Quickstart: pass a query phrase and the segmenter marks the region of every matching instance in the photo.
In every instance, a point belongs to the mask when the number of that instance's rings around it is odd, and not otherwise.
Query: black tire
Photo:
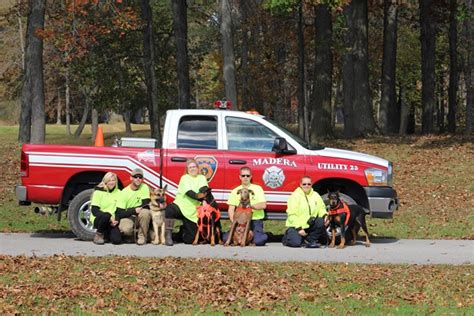
[[[68,212],[68,219],[71,229],[76,236],[80,239],[86,241],[92,241],[94,237],[96,231],[93,227],[93,223],[89,221],[90,207],[90,201],[93,189],[88,189],[81,192],[75,196],[69,205]]]

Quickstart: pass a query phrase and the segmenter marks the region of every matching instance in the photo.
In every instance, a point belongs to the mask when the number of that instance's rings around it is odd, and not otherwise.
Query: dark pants
[[[111,214],[106,212],[102,212],[95,218],[94,222],[94,226],[97,230],[97,232],[103,234],[105,239],[109,239],[112,244],[121,244],[122,242],[122,238],[118,225],[114,226],[110,225]]]
[[[197,230],[197,224],[191,221],[184,216],[179,208],[176,204],[172,203],[168,204],[165,210],[165,219],[177,219],[182,220],[183,224],[182,228],[180,231],[182,237],[183,243],[188,244],[192,244],[194,240]]]
[[[327,244],[327,236],[324,224],[324,218],[317,218],[313,224],[309,228],[305,229],[307,236],[303,237],[299,234],[297,229],[293,227],[289,227],[286,231],[283,237],[282,241],[283,245],[290,247],[301,247],[304,241],[309,243],[314,242],[319,242],[323,244]]]
[[[264,232],[263,225],[263,220],[252,220],[250,224],[250,230],[252,230],[253,234],[253,238],[252,242],[257,246],[265,246],[266,243],[268,239],[268,235]],[[229,232],[225,232],[223,236],[223,241],[226,242],[228,238],[229,234]]]

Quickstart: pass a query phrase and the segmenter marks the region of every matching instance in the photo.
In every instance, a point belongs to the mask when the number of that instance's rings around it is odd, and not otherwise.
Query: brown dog
[[[248,245],[253,238],[253,234],[250,230],[250,224],[252,217],[252,210],[250,207],[250,194],[254,194],[253,191],[249,190],[246,188],[242,188],[236,193],[241,195],[239,206],[235,210],[234,217],[227,241],[226,240],[225,246],[233,245],[237,245],[244,246]]]
[[[150,191],[150,206],[154,236],[152,243],[156,245],[165,243],[165,223],[166,193],[167,185],[163,188],[158,188]]]
[[[332,236],[329,246],[331,248],[335,248],[336,231],[336,227],[341,227],[341,241],[337,249],[342,249],[345,247],[346,237],[346,232],[350,231],[352,235],[351,245],[355,245],[357,236],[357,232],[361,227],[366,237],[365,247],[370,247],[369,233],[367,228],[365,216],[366,216],[364,209],[358,205],[348,205],[341,200],[338,192],[329,192],[328,196],[329,204],[329,220]]]

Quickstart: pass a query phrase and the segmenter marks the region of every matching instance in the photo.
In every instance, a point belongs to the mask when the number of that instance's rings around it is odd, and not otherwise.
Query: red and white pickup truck
[[[80,239],[89,240],[95,235],[89,219],[89,205],[92,188],[99,183],[105,173],[111,170],[117,174],[122,187],[129,184],[131,171],[138,167],[144,170],[145,182],[152,187],[168,185],[168,197],[171,202],[175,196],[180,178],[185,172],[185,162],[189,157],[198,160],[202,174],[206,175],[215,197],[224,213],[227,208],[225,203],[232,189],[239,184],[239,169],[243,166],[249,166],[253,172],[253,181],[263,187],[267,201],[267,219],[284,219],[287,199],[303,175],[310,175],[314,182],[314,189],[324,196],[328,190],[338,189],[347,202],[361,204],[372,217],[391,218],[398,207],[397,195],[392,186],[392,164],[385,159],[351,151],[320,147],[314,148],[264,116],[229,110],[169,110],[166,117],[161,148],[155,148],[156,140],[148,138],[122,138],[120,145],[108,147],[24,144],[21,153],[21,185],[16,185],[16,195],[21,205],[29,205],[33,202],[46,205],[56,209],[59,215],[65,210],[72,230]]]

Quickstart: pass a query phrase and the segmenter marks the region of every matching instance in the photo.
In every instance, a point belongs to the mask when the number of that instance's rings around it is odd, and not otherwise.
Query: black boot
[[[174,225],[174,219],[165,219],[165,245],[168,246],[173,246],[172,233]]]

